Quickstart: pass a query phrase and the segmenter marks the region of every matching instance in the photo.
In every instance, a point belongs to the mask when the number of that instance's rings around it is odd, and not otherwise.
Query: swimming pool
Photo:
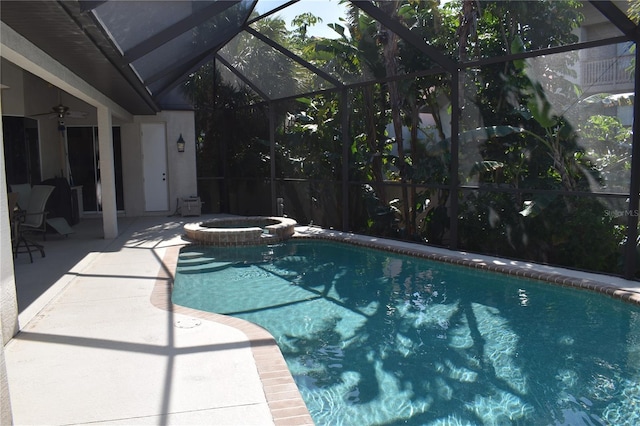
[[[275,337],[316,424],[597,424],[637,424],[640,420],[640,312],[638,307],[595,294],[396,254],[335,243],[315,241],[292,241],[282,245],[265,247],[217,248],[189,247],[182,251],[174,283],[173,302],[187,307],[239,317],[262,325]]]

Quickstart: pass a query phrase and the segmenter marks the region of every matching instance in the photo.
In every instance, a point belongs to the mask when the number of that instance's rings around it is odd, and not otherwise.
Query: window
[[[23,117],[2,116],[4,143],[4,151],[7,183],[12,184],[29,183],[33,185],[41,182],[40,156],[38,130],[38,125],[37,120]]]
[[[101,184],[99,163],[98,132],[97,127],[68,127],[66,131],[71,174],[70,178],[72,186],[82,186],[83,212],[101,212]],[[116,188],[116,204],[118,210],[124,210],[120,131],[119,127],[113,127],[113,142]]]

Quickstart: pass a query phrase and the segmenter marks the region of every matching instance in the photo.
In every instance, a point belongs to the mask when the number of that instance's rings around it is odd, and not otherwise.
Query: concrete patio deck
[[[179,249],[182,245],[183,224],[190,218],[119,218],[120,236],[113,240],[102,240],[101,220],[84,218],[69,238],[51,235],[45,243],[46,258],[36,254],[32,265],[26,255],[20,255],[15,264],[21,332],[4,347],[14,420],[16,425],[55,424],[199,424],[222,425],[313,424],[273,338],[263,329],[243,321],[173,306],[169,300],[171,280]]]

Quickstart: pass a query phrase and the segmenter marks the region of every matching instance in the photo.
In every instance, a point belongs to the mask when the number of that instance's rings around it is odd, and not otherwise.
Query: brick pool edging
[[[276,426],[315,425],[287,366],[283,356],[272,335],[265,329],[253,323],[238,318],[202,311],[173,304],[171,300],[171,295],[178,258],[181,249],[184,245],[169,246],[162,260],[162,266],[157,276],[150,300],[155,307],[175,313],[227,325],[240,331],[246,335],[248,345],[250,345],[267,403]]]
[[[640,305],[640,282],[625,281],[626,284],[635,285],[634,289],[611,283],[605,282],[606,276],[591,277],[598,274],[583,273],[589,277],[570,276],[573,272],[577,275],[582,273],[530,262],[506,260],[472,253],[460,252],[414,243],[387,239],[376,237],[324,229],[315,227],[297,227],[293,239],[316,239],[342,242],[357,246],[375,249],[437,261],[520,277],[544,281],[552,284],[598,292],[629,303]],[[621,281],[622,279],[611,277],[612,281]],[[544,271],[539,269],[548,269]]]

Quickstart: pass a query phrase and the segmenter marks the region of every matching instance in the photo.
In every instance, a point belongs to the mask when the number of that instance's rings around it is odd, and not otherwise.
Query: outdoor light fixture
[[[177,142],[177,148],[178,152],[184,152],[186,143],[182,136],[182,134],[180,134],[180,136]]]

